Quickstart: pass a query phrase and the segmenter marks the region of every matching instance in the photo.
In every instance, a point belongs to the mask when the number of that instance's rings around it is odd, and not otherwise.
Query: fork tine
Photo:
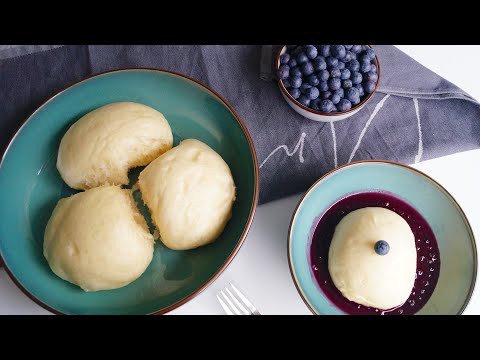
[[[228,315],[234,315],[233,313],[223,301],[217,294],[216,296],[222,307],[227,314]]]
[[[253,314],[259,314],[258,310],[254,307],[254,305],[237,289],[231,282],[229,283],[232,288],[237,294],[243,302],[249,309]]]
[[[236,315],[243,315],[240,312],[231,301],[225,294],[222,290],[220,292],[221,294],[227,302],[230,307]]]
[[[234,301],[238,307],[242,310],[245,315],[251,315],[251,312],[250,312],[246,309],[245,308],[237,299],[231,292],[228,288],[229,287],[225,287],[225,289],[230,296]]]

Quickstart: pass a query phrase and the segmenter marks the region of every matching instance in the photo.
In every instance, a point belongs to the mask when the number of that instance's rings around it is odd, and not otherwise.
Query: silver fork
[[[230,282],[229,284],[234,293],[230,290],[228,286],[225,287],[225,293],[222,289],[216,296],[222,307],[227,315],[260,315],[259,311],[255,308],[253,304]],[[222,296],[225,301],[222,300]],[[229,295],[227,297],[226,293]],[[236,296],[233,294],[236,293]]]

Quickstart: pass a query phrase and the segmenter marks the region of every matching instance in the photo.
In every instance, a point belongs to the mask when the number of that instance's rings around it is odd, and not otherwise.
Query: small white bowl
[[[345,119],[355,114],[366,105],[376,91],[380,82],[380,65],[377,57],[375,54],[375,62],[377,69],[378,79],[374,91],[367,96],[364,100],[347,111],[341,112],[326,113],[309,108],[305,106],[293,98],[283,84],[282,80],[277,80],[282,94],[287,103],[299,114],[311,120],[323,122],[333,122]],[[286,52],[286,44],[279,49],[276,59],[276,69],[278,69],[280,65],[280,56]]]

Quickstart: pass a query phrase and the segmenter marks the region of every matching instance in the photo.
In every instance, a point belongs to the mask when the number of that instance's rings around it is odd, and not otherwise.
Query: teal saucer
[[[318,285],[312,273],[310,262],[310,247],[314,228],[319,217],[337,201],[351,194],[370,191],[382,191],[390,193],[412,205],[427,221],[434,233],[439,247],[441,264],[439,279],[433,294],[424,306],[417,314],[461,314],[467,305],[473,292],[477,271],[477,253],[475,239],[467,218],[453,197],[438,183],[418,170],[398,163],[379,161],[358,161],[338,168],[319,179],[306,193],[300,201],[291,221],[288,240],[288,254],[291,273],[299,293],[312,312],[316,314],[335,315],[344,313],[329,300]]]
[[[258,200],[258,166],[252,141],[245,126],[231,106],[218,94],[196,81],[183,75],[167,71],[151,69],[127,69],[100,74],[77,83],[51,98],[30,116],[11,142],[0,163],[0,255],[11,278],[25,294],[50,311],[62,314],[142,314],[165,313],[187,302],[208,286],[228,265],[240,248],[250,227]],[[234,205],[232,218],[216,243],[198,249],[186,251],[172,251],[156,241],[153,260],[143,275],[131,284],[120,289],[88,293],[54,275],[47,263],[42,252],[44,229],[57,200],[75,193],[62,180],[56,168],[57,151],[62,136],[73,123],[86,113],[105,104],[122,101],[133,101],[153,107],[165,115],[173,131],[175,145],[185,138],[195,138],[204,142],[220,154],[230,167],[237,187],[237,199]],[[131,172],[132,182],[138,174],[137,169]],[[141,210],[147,216],[146,209]]]

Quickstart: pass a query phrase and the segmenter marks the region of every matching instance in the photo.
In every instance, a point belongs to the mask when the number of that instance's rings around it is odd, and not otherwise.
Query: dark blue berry
[[[332,45],[331,48],[331,54],[338,59],[343,59],[346,53],[346,50],[344,46],[342,45]]]
[[[347,50],[350,50],[353,46],[354,45],[344,45]]]
[[[371,61],[369,56],[367,55],[362,54],[359,59],[360,63],[370,63]]]
[[[290,78],[290,83],[292,88],[297,89],[302,85],[302,78],[299,76],[294,76]]]
[[[303,52],[301,52],[301,53],[297,55],[296,59],[298,64],[300,64],[300,65],[305,63],[308,62],[308,58],[306,54]]]
[[[295,68],[290,68],[290,76],[292,77],[296,77],[300,76],[301,78],[302,74],[302,73],[299,67],[293,67]]]
[[[316,47],[312,45],[308,45],[306,46],[305,47],[305,53],[309,59],[313,59],[317,57],[318,52]]]
[[[366,45],[362,45],[362,51],[364,51],[370,48]]]
[[[337,67],[332,67],[330,70],[330,77],[333,78],[339,78],[341,76],[341,72],[339,68]]]
[[[301,93],[299,89],[297,88],[291,88],[288,90],[290,94],[294,99],[298,99],[300,97]]]
[[[346,80],[342,80],[341,85],[342,88],[346,90],[352,87],[353,85],[351,80],[349,79],[344,79]]]
[[[288,66],[289,64],[290,68],[293,68],[297,66],[298,65],[296,59],[292,58],[291,58],[288,63]]]
[[[387,242],[383,240],[380,240],[375,243],[374,248],[375,252],[379,255],[383,256],[388,254],[390,248],[388,242]]]
[[[303,93],[305,93],[307,89],[311,88],[313,86],[307,83],[303,83],[300,87],[300,91]]]
[[[323,91],[325,92],[321,92],[319,96],[320,98],[320,99],[324,100],[329,98],[332,94],[330,91]]]
[[[290,60],[290,55],[291,54],[285,53],[280,56],[280,63],[283,64],[288,64],[288,63]]]
[[[303,46],[297,46],[292,52],[291,54],[296,57],[297,56],[301,53],[302,53],[304,49]]]
[[[333,92],[334,95],[339,95],[341,99],[342,98],[344,97],[344,89],[342,88],[340,88],[334,91]]]
[[[360,98],[358,89],[354,87],[352,87],[347,90],[346,91],[345,97],[351,102],[354,103],[354,99],[355,100]]]
[[[371,71],[371,64],[368,62],[362,62],[361,64],[360,71],[363,73],[369,73],[367,72]]]
[[[371,64],[371,71],[375,73],[377,73],[377,65],[375,64]]]
[[[378,75],[374,72],[371,71],[367,73],[362,77],[367,81],[370,81],[377,82],[378,78]]]
[[[313,86],[317,86],[319,83],[320,82],[318,78],[315,74],[311,74],[313,75],[308,76],[307,80],[309,84]]]
[[[311,100],[313,100],[319,97],[319,90],[315,87],[311,87],[305,91],[305,95]]]
[[[352,72],[354,72],[359,71],[360,67],[360,63],[356,60],[354,59],[348,63],[346,64],[346,68],[347,68]]]
[[[349,79],[351,74],[350,70],[348,69],[343,69],[341,72],[341,79],[344,80]]]
[[[339,61],[337,67],[341,70],[345,69],[345,63],[343,61]]]
[[[318,71],[325,70],[327,66],[327,65],[323,57],[318,57],[313,60],[313,64],[314,70],[318,72]]]
[[[322,56],[326,58],[326,57],[330,56],[330,45],[320,45],[318,48],[319,51]]]
[[[359,93],[359,96],[362,97],[365,95],[365,92],[362,84],[355,84],[357,85],[353,85],[358,89]]]
[[[326,70],[322,70],[318,72],[317,75],[320,81],[327,81],[329,79],[330,75],[328,71]]]
[[[327,65],[331,67],[339,65],[338,64],[338,59],[332,56],[328,57],[327,56],[326,61]]]
[[[370,48],[366,50],[365,53],[368,57],[369,55],[370,60],[374,60],[375,58],[375,53],[373,49]]]
[[[319,110],[320,101],[322,101],[318,98],[313,100],[310,103],[310,107],[315,110]]]
[[[310,101],[311,101],[307,96],[303,94],[304,95],[301,95],[298,99],[299,102],[303,105],[307,107],[310,105]]]
[[[320,81],[319,85],[317,87],[320,91],[321,92],[327,91],[329,90],[328,83],[327,81]]]
[[[304,76],[308,76],[312,74],[313,74],[314,70],[312,63],[308,62],[306,62],[301,66],[301,70]]]
[[[282,82],[285,87],[285,88],[289,88],[291,87],[290,78],[289,78],[282,80]]]
[[[277,71],[277,75],[279,79],[284,80],[288,78],[289,76],[289,71],[290,69],[288,65],[284,64],[282,66],[281,64],[279,68]]]
[[[332,111],[330,112],[338,112],[338,110],[336,106],[335,105],[332,107]]]
[[[334,105],[338,104],[340,102],[341,98],[339,94],[332,94],[330,98]]]
[[[344,62],[348,62],[352,60],[353,58],[354,60],[354,55],[351,51],[347,51],[344,58],[343,59]]]
[[[350,101],[346,99],[341,99],[339,103],[337,105],[338,110],[342,112],[345,111],[347,111],[351,109],[352,105]]]
[[[351,100],[353,106],[354,106],[360,103],[361,101],[362,100],[358,97],[359,98],[355,98],[352,102]]]
[[[359,54],[362,50],[362,46],[360,45],[353,45],[351,49],[350,50],[351,52],[355,54]]]
[[[376,84],[375,82],[371,81],[367,81],[363,83],[363,86],[366,93],[371,93],[375,90]]]
[[[324,100],[323,99],[320,103],[320,110],[323,112],[328,113],[332,111],[334,107],[334,105],[332,101],[328,99]]]
[[[351,79],[353,84],[358,84],[362,82],[363,78],[362,74],[358,72],[352,72],[350,79]]]
[[[341,86],[341,80],[338,78],[332,78],[328,80],[328,85],[331,90],[336,90],[340,88]]]

